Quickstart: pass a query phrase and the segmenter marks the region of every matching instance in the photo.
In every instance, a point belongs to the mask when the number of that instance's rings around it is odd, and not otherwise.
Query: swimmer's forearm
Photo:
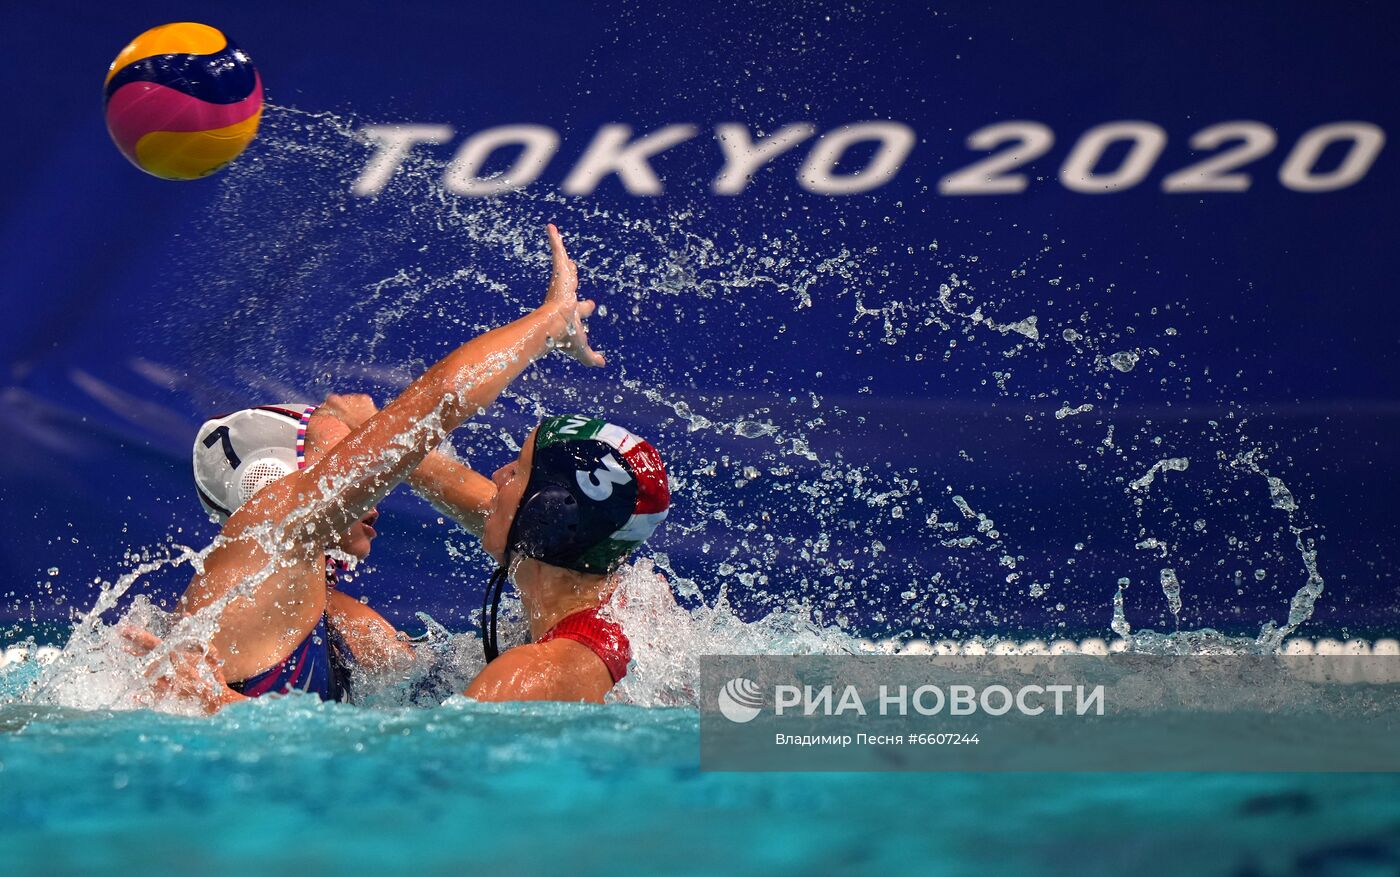
[[[427,394],[431,401],[421,415],[426,417],[442,399],[442,436],[493,403],[511,382],[536,360],[565,340],[569,328],[565,318],[556,308],[542,307],[507,325],[490,331],[462,345],[430,369],[386,409],[403,400],[416,390]]]
[[[558,308],[545,307],[465,343],[431,367],[393,400],[303,473],[319,485],[323,481],[331,490],[315,490],[314,495],[333,500],[307,519],[324,536],[337,535],[362,516],[395,485],[406,478],[443,439],[467,419],[487,408],[524,369],[566,338],[571,327]]]
[[[370,432],[372,445],[399,455],[392,467],[395,483],[410,472],[449,434],[469,418],[484,411],[522,371],[564,338],[568,327],[563,316],[553,309],[541,308],[513,322],[468,341],[433,366],[351,436],[350,443],[359,444],[363,433]]]
[[[373,672],[382,672],[395,669],[406,670],[414,659],[413,647],[400,638],[395,628],[382,616],[367,605],[341,592],[333,590],[329,593],[327,606],[332,627],[340,635],[348,649],[355,666]]]
[[[429,454],[407,479],[413,490],[437,509],[478,537],[483,533],[485,517],[495,494],[495,488],[490,480],[461,463],[438,451]]]

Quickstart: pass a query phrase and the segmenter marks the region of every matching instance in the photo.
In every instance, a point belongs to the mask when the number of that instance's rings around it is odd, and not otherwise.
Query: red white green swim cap
[[[536,431],[530,477],[508,537],[509,553],[592,574],[610,571],[654,532],[668,514],[670,500],[667,476],[660,455],[651,444],[622,427],[588,415],[564,415],[545,419]]]

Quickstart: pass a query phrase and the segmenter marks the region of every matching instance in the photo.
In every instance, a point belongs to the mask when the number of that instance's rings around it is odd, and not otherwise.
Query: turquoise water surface
[[[716,774],[698,770],[698,713],[688,709],[571,705],[481,705],[457,698],[435,709],[370,709],[296,696],[243,703],[207,720],[146,712],[77,711],[12,702],[0,708],[0,856],[6,874],[151,873],[246,874],[396,873],[733,874],[1123,874],[1268,875],[1400,873],[1400,780],[1393,775]],[[0,670],[0,693],[13,692],[27,674]]]

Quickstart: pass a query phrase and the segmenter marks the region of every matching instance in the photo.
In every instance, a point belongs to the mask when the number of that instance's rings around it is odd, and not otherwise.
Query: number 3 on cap
[[[614,484],[625,484],[631,481],[631,476],[612,455],[612,453],[602,458],[603,467],[592,472],[576,471],[576,479],[580,487],[588,497],[596,501],[604,501],[612,495]]]

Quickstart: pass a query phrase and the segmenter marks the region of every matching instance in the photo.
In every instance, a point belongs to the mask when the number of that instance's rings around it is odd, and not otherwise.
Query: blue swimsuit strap
[[[309,634],[281,661],[264,671],[237,683],[231,683],[230,688],[250,697],[287,692],[297,690],[315,694],[323,700],[343,701],[349,699],[353,654],[342,636],[324,612]],[[337,565],[327,558],[327,585],[335,586]]]
[[[336,699],[337,692],[331,665],[327,620],[324,614],[309,634],[283,659],[266,670],[229,687],[247,696],[254,697],[297,690],[316,694],[323,700]]]

